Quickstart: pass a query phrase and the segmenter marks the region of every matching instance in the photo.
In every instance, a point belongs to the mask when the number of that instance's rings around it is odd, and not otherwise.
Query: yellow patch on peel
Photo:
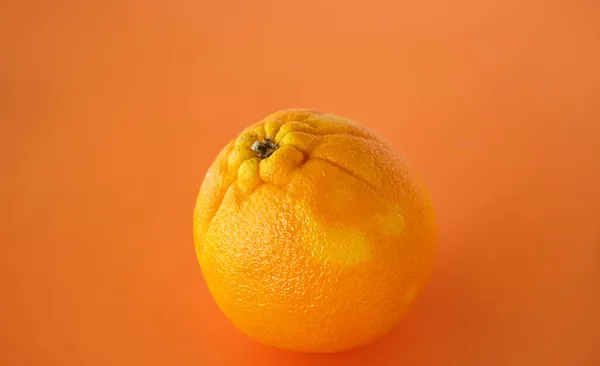
[[[339,265],[350,266],[365,262],[371,258],[372,254],[368,239],[362,231],[354,228],[339,226],[333,227],[321,224],[308,209],[308,205],[305,203],[296,205],[301,217],[312,216],[313,218],[303,220],[306,224],[301,233],[301,242],[304,248],[308,249],[313,256],[324,263],[331,262]]]
[[[323,241],[319,244],[318,256],[323,260],[345,265],[354,265],[368,260],[371,255],[367,239],[363,233],[359,230],[339,227],[341,228],[322,229],[319,238]]]
[[[405,232],[405,220],[400,206],[396,205],[389,207],[386,213],[378,214],[374,215],[373,218],[382,234],[389,236],[402,236]]]

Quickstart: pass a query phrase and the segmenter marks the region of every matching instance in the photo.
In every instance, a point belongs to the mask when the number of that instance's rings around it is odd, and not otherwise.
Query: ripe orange
[[[334,352],[353,348],[370,342],[387,332],[398,322],[427,280],[434,258],[436,233],[433,211],[428,198],[403,161],[378,137],[348,119],[308,110],[297,109],[277,112],[245,130],[222,150],[208,171],[200,190],[194,214],[194,236],[197,254],[204,277],[218,305],[229,319],[244,333],[262,343],[285,349],[307,352]]]

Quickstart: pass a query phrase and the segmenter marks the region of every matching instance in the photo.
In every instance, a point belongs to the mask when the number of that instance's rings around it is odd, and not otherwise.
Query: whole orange
[[[280,111],[247,128],[221,151],[207,173],[199,192],[194,214],[194,237],[197,254],[205,280],[219,307],[242,332],[264,344],[286,349],[307,352],[334,352],[354,348],[373,341],[394,327],[423,287],[430,273],[435,251],[436,234],[433,210],[428,197],[407,166],[391,147],[371,132],[346,118],[302,109]]]

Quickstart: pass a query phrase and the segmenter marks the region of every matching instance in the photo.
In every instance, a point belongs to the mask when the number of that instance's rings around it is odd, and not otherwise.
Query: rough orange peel
[[[436,235],[434,213],[428,196],[407,165],[388,144],[366,129],[346,118],[304,109],[293,109],[278,112],[247,128],[222,150],[208,171],[200,189],[194,213],[194,237],[197,254],[204,277],[213,296],[224,314],[244,333],[262,343],[280,348],[304,352],[337,352],[367,344],[391,330],[403,316],[428,279],[435,254]]]

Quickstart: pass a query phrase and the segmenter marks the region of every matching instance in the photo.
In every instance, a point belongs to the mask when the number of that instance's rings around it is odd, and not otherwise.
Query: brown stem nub
[[[255,141],[253,145],[251,146],[251,150],[256,151],[259,157],[262,158],[266,158],[272,154],[273,152],[279,148],[279,146],[272,141],[268,139],[264,139],[261,143],[261,141]]]

